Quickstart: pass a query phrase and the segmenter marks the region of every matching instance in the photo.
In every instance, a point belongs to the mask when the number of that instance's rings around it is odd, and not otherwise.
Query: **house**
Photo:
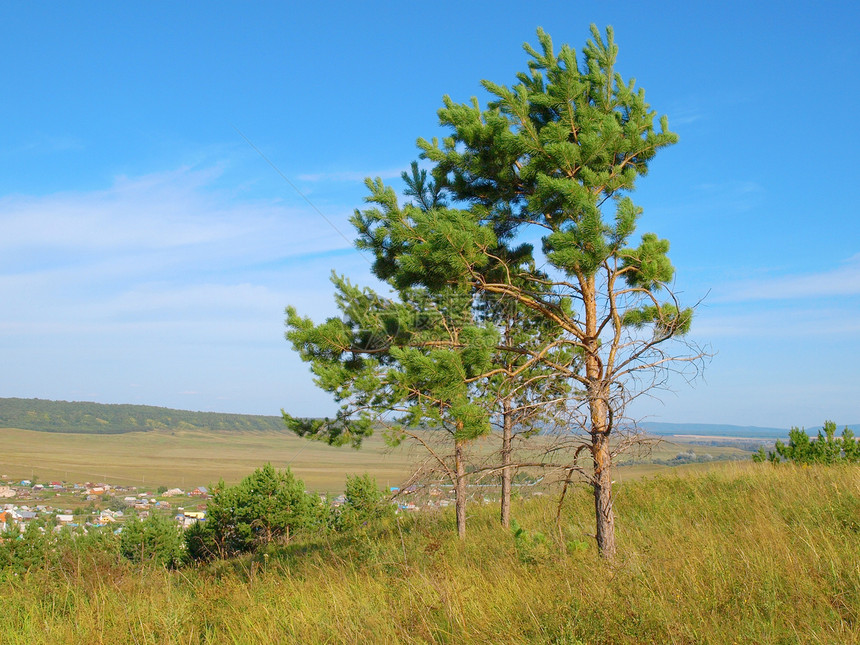
[[[202,497],[208,496],[209,492],[207,487],[201,486],[194,489],[190,494],[191,496]]]
[[[15,490],[8,486],[0,486],[0,498],[10,498],[15,497],[16,494]]]
[[[57,514],[56,517],[57,521],[62,525],[71,524],[74,520],[74,516],[71,514]]]
[[[205,511],[188,511],[176,515],[175,520],[179,522],[182,528],[186,529],[195,523],[205,521]]]
[[[182,495],[186,494],[181,489],[177,488],[173,488],[164,492],[162,496],[165,497],[169,497]]]

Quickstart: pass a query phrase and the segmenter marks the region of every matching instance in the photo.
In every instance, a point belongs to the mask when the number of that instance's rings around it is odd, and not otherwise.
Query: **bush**
[[[535,564],[545,559],[549,556],[549,544],[547,538],[543,533],[537,532],[531,533],[520,526],[516,520],[511,519],[511,533],[514,540],[514,544],[519,560],[524,564]]]
[[[227,555],[221,549],[216,532],[213,528],[214,525],[208,521],[199,522],[199,521],[190,526],[185,532],[184,536],[186,552],[188,559],[192,561],[204,561],[219,557],[224,557]]]
[[[216,488],[213,497],[208,504],[206,521],[201,525],[190,528],[186,533],[186,544],[189,556],[198,559],[208,559],[215,556],[224,557],[254,550],[263,545],[276,541],[287,542],[292,532],[324,524],[325,511],[319,498],[305,492],[303,482],[295,478],[289,469],[277,472],[269,463],[262,468],[258,469],[235,486],[227,488],[222,480]]]
[[[346,500],[336,514],[335,525],[338,530],[348,530],[353,529],[372,520],[393,516],[394,507],[386,502],[384,494],[377,486],[375,479],[366,474],[359,476],[347,476],[345,494]]]
[[[764,448],[760,447],[758,452],[753,455],[753,461],[760,462],[769,461],[773,463],[779,463],[783,460],[800,464],[811,464],[815,463],[828,464],[843,462],[855,463],[860,461],[860,444],[851,430],[846,427],[840,437],[835,437],[836,425],[833,421],[826,421],[822,430],[818,431],[817,437],[811,439],[804,430],[794,427],[789,431],[789,444],[785,444],[779,440],[775,442],[774,452],[765,452]]]
[[[184,558],[184,545],[182,533],[178,526],[169,519],[154,513],[142,521],[137,518],[130,520],[123,528],[120,538],[120,551],[122,555],[133,562],[150,562],[171,568],[179,566]]]
[[[43,566],[47,558],[49,546],[49,538],[35,522],[30,522],[22,534],[13,528],[0,535],[0,570],[9,568],[18,573]]]

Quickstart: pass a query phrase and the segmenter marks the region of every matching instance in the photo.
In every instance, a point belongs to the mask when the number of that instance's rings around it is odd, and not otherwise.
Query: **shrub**
[[[18,573],[43,566],[48,555],[49,539],[40,527],[34,522],[29,522],[23,533],[19,533],[16,529],[8,530],[0,536],[0,570],[9,568]]]
[[[535,564],[547,558],[549,554],[549,546],[547,538],[543,533],[537,532],[531,533],[519,525],[518,521],[511,519],[511,531],[518,557],[523,564]]]
[[[178,526],[169,519],[160,515],[153,513],[144,520],[133,518],[123,528],[120,538],[120,551],[123,556],[134,562],[152,562],[171,568],[177,567],[184,558],[184,546],[182,534]]]
[[[840,437],[835,437],[836,425],[833,421],[826,421],[822,430],[818,431],[817,437],[810,439],[805,430],[794,427],[789,431],[789,441],[786,445],[781,440],[776,441],[773,452],[766,452],[762,446],[753,456],[753,460],[759,462],[770,461],[774,464],[784,460],[800,464],[811,464],[815,463],[828,464],[843,462],[855,463],[860,461],[860,444],[851,430],[846,427]]]
[[[288,541],[291,533],[300,529],[309,528],[323,524],[325,511],[319,498],[305,492],[303,482],[295,478],[289,469],[277,472],[269,463],[244,479],[237,486],[227,487],[222,480],[216,488],[213,497],[208,504],[206,521],[200,526],[193,527],[186,532],[186,543],[189,555],[197,559],[206,559],[216,556],[224,557],[255,550],[260,546],[275,541]]]
[[[367,474],[359,476],[347,476],[345,491],[346,502],[338,510],[335,521],[336,528],[340,530],[349,530],[373,520],[393,516],[394,508],[391,504],[386,503],[384,493],[377,487],[376,480]]]

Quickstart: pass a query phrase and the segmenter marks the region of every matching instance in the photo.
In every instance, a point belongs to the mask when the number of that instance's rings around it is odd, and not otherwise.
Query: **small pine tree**
[[[383,492],[378,488],[376,480],[368,474],[361,475],[347,476],[345,491],[346,502],[340,508],[336,517],[336,527],[340,530],[350,530],[374,520],[381,519],[393,515],[394,507],[386,502]]]
[[[206,559],[216,556],[224,557],[254,550],[262,545],[277,541],[288,541],[292,532],[300,529],[311,528],[324,522],[324,510],[318,498],[305,492],[303,482],[295,478],[290,470],[278,471],[268,464],[258,469],[235,486],[227,487],[222,480],[217,487],[208,507],[207,518],[203,526],[191,529],[186,534],[186,544],[191,558]]]
[[[142,520],[135,518],[128,522],[123,528],[120,538],[120,551],[122,555],[133,562],[149,562],[170,568],[178,567],[184,559],[184,547],[182,534],[178,526],[168,518],[155,513]]]
[[[854,436],[853,432],[846,427],[843,431],[841,438],[836,436],[836,426],[835,422],[827,420],[814,438],[810,438],[805,430],[793,426],[789,432],[789,440],[787,445],[780,440],[775,441],[774,450],[766,452],[762,446],[753,456],[753,460],[758,463],[766,461],[777,463],[784,461],[807,465],[814,464],[855,463],[860,460],[860,442]]]

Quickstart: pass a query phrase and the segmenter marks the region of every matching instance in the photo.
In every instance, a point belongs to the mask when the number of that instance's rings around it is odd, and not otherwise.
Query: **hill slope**
[[[238,432],[284,430],[282,418],[274,416],[251,415],[188,411],[142,405],[55,401],[39,399],[0,398],[0,427],[5,427],[48,432],[99,434],[117,434],[165,429],[203,429]]]

